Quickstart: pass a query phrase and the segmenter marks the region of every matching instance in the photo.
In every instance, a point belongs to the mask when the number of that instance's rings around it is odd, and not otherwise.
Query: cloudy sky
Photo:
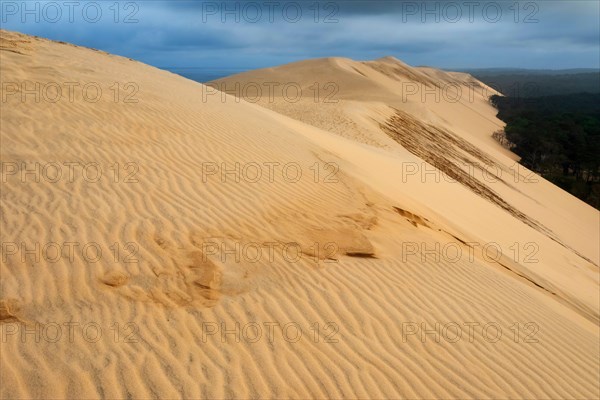
[[[444,68],[470,68],[509,67],[551,69],[600,67],[599,23],[600,8],[598,0],[492,1],[316,1],[312,0],[294,1],[279,0],[253,1],[93,1],[12,1],[0,0],[0,21],[3,28],[100,49],[139,60],[160,67],[174,69],[181,68],[241,70],[276,65],[307,58],[339,56],[362,60],[392,55],[412,65],[429,65]]]

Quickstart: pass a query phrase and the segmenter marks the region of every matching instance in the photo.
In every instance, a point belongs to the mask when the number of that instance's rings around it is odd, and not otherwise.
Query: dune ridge
[[[599,369],[597,215],[587,206],[541,179],[537,183],[486,181],[475,167],[471,179],[553,233],[529,225],[463,184],[401,178],[406,166],[430,162],[381,128],[400,111],[417,126],[434,126],[474,146],[509,178],[528,171],[510,169],[511,155],[487,137],[501,125],[483,96],[470,104],[403,102],[389,81],[471,78],[427,69],[415,69],[390,58],[365,64],[344,59],[313,60],[243,75],[247,82],[294,80],[308,86],[314,83],[315,70],[339,85],[339,102],[318,106],[311,99],[250,103],[216,95],[206,86],[123,57],[1,30],[0,45],[2,190],[0,195],[2,254],[0,265],[0,397],[7,398],[597,398]],[[33,102],[20,85],[24,82],[98,84],[103,93],[94,103],[77,89],[72,100]],[[508,247],[514,242],[538,244],[535,265],[511,258]],[[501,261],[490,261],[476,245],[495,241],[505,251]],[[473,256],[454,260],[426,251],[447,244]],[[28,250],[62,244],[62,254],[20,251],[23,242]],[[73,179],[57,178],[55,162],[68,177],[68,165],[76,165]],[[99,259],[82,252],[87,243],[103,249]],[[485,162],[460,148],[453,153],[473,162]],[[26,172],[39,165],[39,183]],[[79,242],[71,258],[64,243]],[[63,327],[61,338],[51,341],[56,325]],[[98,325],[83,335],[80,327]],[[74,327],[72,341],[65,329]]]

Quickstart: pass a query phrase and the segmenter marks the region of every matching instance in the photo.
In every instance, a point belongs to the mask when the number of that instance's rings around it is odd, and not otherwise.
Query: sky
[[[333,56],[364,60],[393,56],[411,65],[427,65],[446,69],[503,68],[558,69],[600,67],[600,2],[596,0],[492,1],[352,1],[277,0],[255,1],[114,1],[0,1],[0,23],[2,28],[99,49],[138,60],[164,69],[226,70],[237,71],[278,65],[303,59]]]

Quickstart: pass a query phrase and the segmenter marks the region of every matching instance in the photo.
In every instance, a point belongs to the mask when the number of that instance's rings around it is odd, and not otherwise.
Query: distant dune
[[[364,62],[338,58],[312,60],[231,76],[207,86],[129,59],[3,30],[0,35],[1,131],[2,190],[0,196],[2,251],[0,270],[1,398],[599,398],[599,212],[515,163],[516,156],[495,142],[491,134],[503,127],[486,98],[495,92],[469,75],[409,66],[393,58]]]

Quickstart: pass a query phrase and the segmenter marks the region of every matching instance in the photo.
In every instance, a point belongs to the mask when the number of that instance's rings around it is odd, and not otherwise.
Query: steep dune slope
[[[473,191],[481,186],[396,179],[404,165],[422,160],[383,127],[401,130],[382,94],[387,88],[365,82],[352,90],[346,106],[362,113],[322,114],[323,126],[315,127],[248,102],[211,95],[208,87],[137,62],[92,50],[4,31],[0,35],[0,77],[2,92],[0,126],[2,258],[0,264],[0,384],[1,398],[400,398],[591,398],[599,396],[599,335],[597,327],[597,267],[530,224],[519,217]],[[509,234],[539,241],[538,263],[532,268],[506,254],[496,263],[462,242],[495,239],[494,221],[502,247]],[[376,147],[321,129],[336,122],[368,127],[367,137]],[[573,229],[591,226],[588,210],[577,205],[560,218],[572,218]],[[518,186],[534,203],[555,190],[542,183],[539,189]],[[323,68],[332,63],[353,75],[346,60],[325,60]],[[536,218],[563,241],[569,233]],[[459,140],[453,155],[475,158]],[[415,113],[441,120],[420,103],[414,105]],[[461,252],[462,256],[428,252],[438,246]],[[569,211],[573,200],[558,196],[559,205]],[[363,64],[356,67],[366,75],[380,73]],[[562,287],[553,274],[569,274]],[[591,259],[584,244],[579,251]],[[526,277],[536,268],[536,280]],[[412,116],[408,122],[426,124]],[[536,207],[550,207],[550,200]]]
[[[503,148],[492,138],[492,134],[503,127],[488,99],[495,91],[467,74],[443,71],[425,67],[413,68],[391,56],[374,61],[360,62],[340,58],[311,60],[231,76],[211,83],[215,89],[224,90],[301,121],[351,139],[385,149],[386,155],[398,157],[400,162],[395,168],[380,168],[376,161],[364,163],[365,167],[377,165],[372,174],[379,175],[384,169],[386,178],[380,189],[396,196],[417,198],[417,202],[436,212],[431,218],[446,217],[463,235],[465,240],[501,246],[503,254],[511,254],[515,265],[509,267],[572,304],[594,321],[598,320],[598,297],[597,293],[600,231],[600,217],[597,211],[516,163],[516,156]],[[267,84],[273,87],[298,86],[307,94],[297,101],[276,90],[274,96],[251,96],[252,90]],[[336,88],[335,96],[314,98],[311,87],[324,86],[328,83]],[[464,205],[481,199],[486,200],[476,212]],[[476,195],[468,201],[455,191],[465,189]],[[537,255],[530,260],[525,254]],[[407,152],[416,157],[407,159]]]

